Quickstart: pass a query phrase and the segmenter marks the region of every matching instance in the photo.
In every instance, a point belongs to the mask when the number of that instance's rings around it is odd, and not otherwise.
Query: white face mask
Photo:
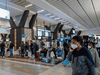
[[[71,44],[71,46],[74,50],[75,49],[78,47],[76,44]]]
[[[91,49],[91,46],[88,46],[88,49]]]

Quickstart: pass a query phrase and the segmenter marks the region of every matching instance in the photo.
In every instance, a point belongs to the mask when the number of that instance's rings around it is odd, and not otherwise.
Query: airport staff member
[[[90,52],[87,48],[81,46],[83,42],[83,39],[79,36],[74,36],[72,39],[71,44],[71,48],[69,48],[69,52],[67,57],[70,62],[71,60],[72,67],[72,71],[73,69],[72,74],[73,75],[96,75],[95,67],[92,56]]]

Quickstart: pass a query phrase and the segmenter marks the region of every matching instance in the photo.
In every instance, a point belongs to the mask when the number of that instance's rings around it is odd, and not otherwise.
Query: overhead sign
[[[89,34],[89,37],[94,37],[96,35],[92,34]]]
[[[10,12],[11,11],[0,8],[0,18],[7,19],[9,20],[10,18]]]
[[[23,37],[24,37],[27,35],[25,34],[20,35]]]

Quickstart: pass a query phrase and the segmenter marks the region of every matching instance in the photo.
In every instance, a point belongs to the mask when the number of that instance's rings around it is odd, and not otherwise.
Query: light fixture
[[[63,22],[67,22],[64,20],[59,20],[59,21]]]
[[[51,17],[51,18],[56,16],[54,15],[49,17]]]
[[[60,20],[58,21],[62,21],[64,20]]]
[[[41,10],[36,13],[39,13],[44,11],[45,10]]]
[[[28,4],[30,5],[26,5],[25,8],[27,8],[33,5],[34,4]]]
[[[67,21],[63,21],[61,22],[65,22]]]
[[[45,16],[51,15],[51,13],[47,14]]]
[[[57,20],[61,18],[56,18],[53,20]]]

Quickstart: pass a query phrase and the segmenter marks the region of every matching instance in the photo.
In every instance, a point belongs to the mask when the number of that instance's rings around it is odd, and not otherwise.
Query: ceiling
[[[61,15],[62,13],[61,12],[59,17],[59,14],[58,15],[56,15],[58,13],[58,11],[56,11],[56,13],[52,13],[53,11],[51,11],[50,10],[48,11],[47,9],[44,8],[44,5],[47,8],[48,6],[44,4],[42,5],[42,7],[41,6],[38,6],[38,4],[34,3],[34,1],[33,0],[9,0],[9,2],[11,2],[11,3],[15,4],[24,8],[33,11],[33,12],[38,13],[38,16],[41,15],[41,18],[49,19],[49,22],[51,20],[54,21],[57,24],[57,23],[61,22],[62,24],[67,25],[63,27],[63,29],[69,29],[69,28],[76,27],[79,30],[87,29],[83,26],[78,23],[75,23],[74,21],[72,21],[73,20],[68,17],[67,20],[65,18],[63,18],[63,16]],[[29,7],[25,8],[27,5],[33,4],[30,6]],[[39,14],[38,11],[45,10],[43,12],[40,12]],[[39,0],[35,0],[35,2],[37,1],[37,2],[40,2],[41,3]],[[56,20],[54,20],[55,18],[60,18],[60,19],[56,19]],[[49,8],[51,8],[52,9],[52,7],[49,6]],[[44,3],[44,1],[41,0]],[[47,15],[47,14],[50,14],[50,15]],[[52,16],[54,16],[53,18]],[[62,16],[61,18],[60,16]],[[82,27],[81,29],[80,27]],[[56,9],[56,10],[58,10]],[[64,20],[62,21],[62,20]],[[77,24],[75,25],[75,24]],[[41,8],[40,8],[41,7]],[[55,11],[54,12],[55,12]],[[65,16],[64,17],[65,17]],[[63,22],[64,21],[64,22]],[[65,28],[66,27],[66,28]]]
[[[67,30],[73,27],[78,31],[79,30],[86,30],[88,29],[100,27],[100,13],[99,15],[100,11],[100,0],[8,0],[7,5],[8,3],[7,9],[10,10],[11,14],[11,16],[14,16],[22,14],[24,10],[30,10],[31,14],[30,15],[37,13],[38,13],[38,17],[39,18],[43,19],[45,21],[49,21],[51,23],[55,23],[53,24],[57,23],[56,24],[60,22],[65,25],[64,26],[63,29],[66,30]],[[5,5],[5,7],[0,3],[0,7],[5,8],[7,7]],[[0,2],[4,3],[5,3],[6,0],[0,0]],[[27,7],[25,6],[32,4],[31,6]],[[40,11],[42,10],[44,11],[39,13],[37,12]],[[53,20],[56,18],[61,18],[59,19]],[[51,13],[50,15],[46,15],[50,13]],[[55,17],[50,17],[50,16],[54,16]],[[59,20],[63,20],[64,21],[59,21]]]
[[[31,4],[31,3],[25,0],[9,0],[9,2],[10,2],[17,5],[22,7],[26,9],[27,10],[29,10],[34,12],[35,13],[33,14],[38,13],[39,18],[41,16],[43,18],[48,19],[54,21],[54,17],[49,17],[52,16],[55,14],[53,14],[45,10],[42,11],[44,12],[37,13],[43,9],[33,4],[29,7],[26,7],[26,6]],[[56,19],[54,23],[57,23],[58,21]],[[55,16],[55,18],[57,18],[59,17],[55,15]],[[47,16],[46,15],[45,17],[46,14],[51,14]],[[32,14],[31,13],[31,15],[32,15]]]
[[[91,29],[89,28],[95,28],[100,27],[100,13],[99,15],[100,11],[100,8],[99,10],[100,6],[100,0],[46,0],[46,1],[55,7],[63,12],[67,15],[68,15],[72,18],[74,19],[81,24],[87,28]]]

